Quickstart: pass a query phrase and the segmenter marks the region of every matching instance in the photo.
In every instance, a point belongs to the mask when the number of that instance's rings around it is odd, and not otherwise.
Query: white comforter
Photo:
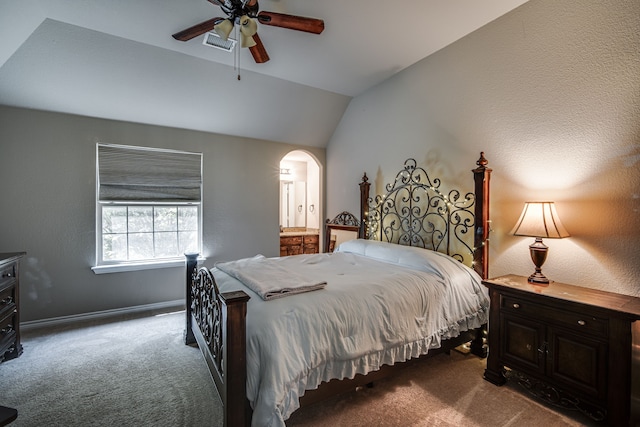
[[[352,378],[358,373],[362,374],[427,353],[429,349],[440,347],[440,341],[487,322],[488,295],[475,272],[449,257],[431,251],[377,242],[356,240],[344,243],[335,254],[300,255],[275,259],[284,267],[312,279],[327,282],[326,289],[265,301],[235,279],[216,269],[212,270],[222,292],[241,289],[252,297],[248,302],[247,325],[247,396],[253,409],[252,426],[285,426],[284,422],[299,405],[298,400],[306,389],[315,389],[321,382],[336,378]]]

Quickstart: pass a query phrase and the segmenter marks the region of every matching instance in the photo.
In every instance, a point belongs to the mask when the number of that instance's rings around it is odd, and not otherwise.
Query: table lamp
[[[535,237],[535,242],[529,246],[531,258],[535,266],[535,271],[528,279],[529,283],[540,284],[547,284],[551,281],[542,273],[541,268],[545,261],[548,253],[548,248],[542,241],[543,238],[561,238],[568,237],[569,234],[560,221],[555,207],[554,202],[526,202],[520,217],[510,234],[517,236],[522,236]]]

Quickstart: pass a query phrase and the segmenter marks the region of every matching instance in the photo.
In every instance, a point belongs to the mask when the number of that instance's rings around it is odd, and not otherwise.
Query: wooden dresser
[[[533,394],[549,403],[580,412],[598,421],[604,421],[607,425],[628,426],[630,417],[632,330],[632,322],[640,318],[640,298],[580,287],[556,282],[543,286],[528,283],[526,277],[509,275],[482,282],[489,288],[491,300],[489,320],[489,352],[484,379],[501,386],[509,378],[519,382]],[[505,365],[512,370],[505,371]]]
[[[319,253],[319,234],[288,234],[280,236],[280,256],[284,256],[304,254],[310,254]]]
[[[23,351],[20,341],[19,318],[19,261],[25,254],[23,251],[16,253],[0,253],[0,362],[18,357]]]

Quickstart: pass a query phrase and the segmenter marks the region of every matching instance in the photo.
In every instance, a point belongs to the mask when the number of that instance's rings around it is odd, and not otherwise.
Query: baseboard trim
[[[164,310],[168,311],[172,309],[179,310],[184,310],[185,306],[185,299],[149,304],[128,307],[66,316],[22,322],[20,324],[21,331],[24,331],[53,326],[57,326],[76,323],[89,320],[99,320],[118,317],[124,315],[136,314],[156,310]]]

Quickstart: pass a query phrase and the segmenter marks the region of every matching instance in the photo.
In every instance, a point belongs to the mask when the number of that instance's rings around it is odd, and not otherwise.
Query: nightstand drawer
[[[608,331],[608,320],[597,318],[583,313],[579,313],[565,310],[559,310],[543,305],[530,302],[530,301],[506,295],[503,295],[501,301],[502,309],[506,312],[519,314],[523,316],[533,318],[548,323],[569,328],[576,331],[580,331],[591,334],[596,334],[604,337]]]

